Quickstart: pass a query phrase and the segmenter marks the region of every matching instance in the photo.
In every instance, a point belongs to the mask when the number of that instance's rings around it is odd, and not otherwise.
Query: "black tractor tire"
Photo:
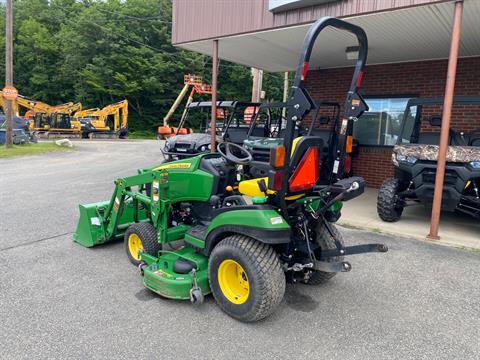
[[[135,250],[141,250],[152,256],[158,256],[158,252],[163,248],[158,241],[157,230],[149,223],[136,223],[128,227],[128,228],[124,235],[124,248],[131,263],[137,266],[141,263],[140,259],[137,254],[132,253]],[[139,240],[141,244],[137,244]]]
[[[399,203],[399,199],[397,194],[399,189],[399,183],[398,179],[394,178],[387,178],[382,184],[379,190],[377,200],[377,212],[379,216],[383,221],[390,222],[395,222],[399,220],[403,212],[404,206]]]
[[[232,317],[244,322],[252,322],[260,320],[270,315],[277,307],[283,298],[285,291],[286,282],[284,273],[277,255],[272,247],[244,235],[232,235],[222,240],[213,250],[210,256],[208,269],[210,288],[217,303],[223,311]],[[225,281],[226,277],[223,268],[233,264],[239,282],[244,281],[242,291],[248,286],[248,293],[240,295],[230,290],[239,285],[232,281],[232,285]]]
[[[330,234],[324,221],[318,221],[315,230],[316,242],[320,247],[320,252],[315,255],[320,255],[322,250],[333,250],[337,248],[336,246],[334,237]],[[305,284],[312,285],[317,285],[324,284],[332,278],[338,273],[334,272],[327,272],[316,270],[315,269],[308,279],[303,281]],[[344,244],[343,238],[341,234],[335,226],[335,225],[330,223],[329,225],[334,235],[338,240],[343,248]],[[344,257],[342,256],[328,258],[327,262],[336,262],[343,261]]]

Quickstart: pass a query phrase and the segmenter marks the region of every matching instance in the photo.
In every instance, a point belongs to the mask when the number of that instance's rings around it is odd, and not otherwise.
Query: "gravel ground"
[[[188,303],[163,299],[144,289],[136,269],[128,262],[121,243],[114,243],[92,249],[83,248],[70,240],[78,218],[77,204],[108,199],[113,189],[113,179],[135,173],[137,168],[153,166],[161,160],[158,141],[115,142],[93,141],[76,143],[77,150],[73,152],[0,160],[0,348],[0,359],[52,359],[57,358],[114,359],[258,359],[480,359],[480,254],[413,240],[399,239],[357,230],[341,229],[347,244],[382,242],[390,247],[389,253],[352,256],[349,260],[354,267],[350,273],[340,274],[324,286],[312,287],[304,285],[288,286],[284,301],[272,316],[256,324],[244,324],[225,316],[209,295],[205,304],[197,308]]]

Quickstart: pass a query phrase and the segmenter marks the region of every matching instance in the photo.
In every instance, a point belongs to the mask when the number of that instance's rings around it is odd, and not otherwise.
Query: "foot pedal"
[[[185,243],[190,245],[196,248],[204,248],[205,240],[208,227],[203,225],[196,225],[188,230],[185,234]]]

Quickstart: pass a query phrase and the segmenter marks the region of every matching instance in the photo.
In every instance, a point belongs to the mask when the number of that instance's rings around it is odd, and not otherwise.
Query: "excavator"
[[[27,111],[23,117],[29,122],[29,130],[36,133],[41,136],[49,137],[59,135],[63,137],[79,137],[81,132],[80,122],[72,118],[72,114],[82,108],[82,104],[71,102],[54,106],[28,98],[19,94],[13,105],[14,114],[19,115],[19,107],[27,109]],[[0,94],[0,105],[4,108],[4,101],[3,94]]]
[[[74,116],[74,119],[80,123],[82,136],[84,138],[126,138],[128,135],[128,100],[124,100],[106,106],[102,109],[94,108],[77,111]]]
[[[181,118],[181,122],[185,116],[189,106],[192,102],[195,94],[212,94],[212,89],[211,85],[203,83],[203,78],[197,75],[187,74],[184,77],[184,86],[169,110],[163,120],[163,125],[158,127],[158,139],[165,139],[173,135],[177,134],[177,127],[170,127],[168,123],[174,113],[190,88],[191,90]],[[178,134],[184,135],[193,133],[193,130],[189,128],[178,128]]]

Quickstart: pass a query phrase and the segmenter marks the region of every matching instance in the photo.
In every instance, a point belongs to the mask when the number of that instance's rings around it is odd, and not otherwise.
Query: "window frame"
[[[364,99],[368,106],[368,100],[371,99],[391,99],[408,98],[407,103],[409,99],[421,97],[417,94],[404,94],[384,95],[386,94],[381,95],[377,95],[373,94],[374,95],[363,95]],[[359,147],[374,148],[392,148],[396,145],[391,145],[369,144],[363,144],[359,142]],[[403,109],[402,113],[404,114],[405,109]],[[359,121],[361,120],[361,116],[358,120]]]

